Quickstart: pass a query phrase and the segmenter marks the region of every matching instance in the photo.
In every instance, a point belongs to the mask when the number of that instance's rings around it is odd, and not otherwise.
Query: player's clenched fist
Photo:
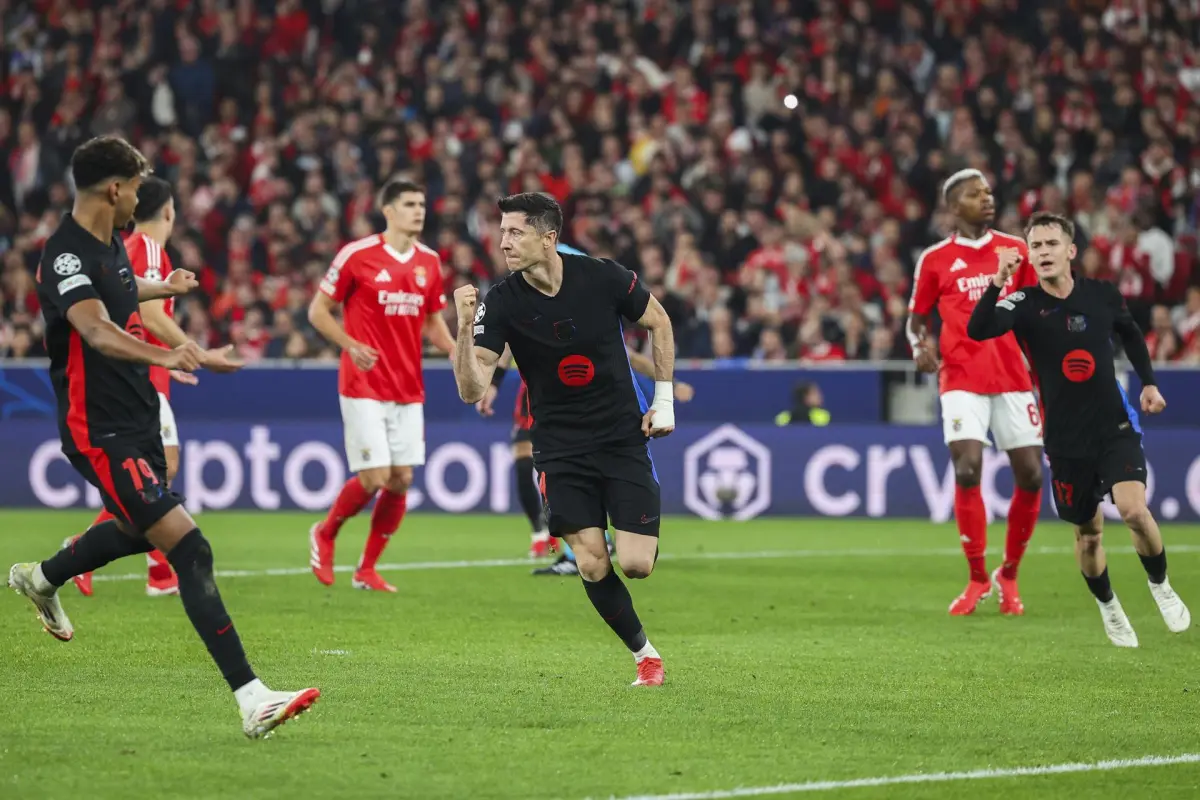
[[[1024,258],[1019,249],[1014,247],[1008,248],[997,248],[999,259],[998,270],[993,281],[998,287],[1003,288],[1022,262]]]
[[[1146,413],[1155,414],[1162,412],[1166,406],[1166,402],[1156,385],[1149,385],[1144,387],[1140,397],[1142,410]]]
[[[456,289],[453,294],[460,328],[464,325],[469,325],[473,323],[478,301],[478,291],[474,286],[467,284]]]
[[[184,269],[177,269],[172,271],[165,282],[174,295],[182,295],[190,292],[199,286],[198,281],[194,273]]]

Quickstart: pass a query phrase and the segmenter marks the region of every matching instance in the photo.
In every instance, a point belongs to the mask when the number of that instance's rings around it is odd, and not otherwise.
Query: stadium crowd
[[[1069,213],[1080,226],[1079,270],[1115,280],[1145,327],[1155,359],[1200,364],[1200,289],[1194,267],[1200,186],[1200,3],[1159,0],[1044,2],[1037,0],[690,0],[458,0],[273,0],[0,0],[4,53],[0,76],[0,255],[0,355],[17,359],[43,352],[33,275],[42,243],[71,202],[68,159],[74,147],[94,134],[124,134],[178,190],[179,219],[169,250],[175,265],[198,272],[204,292],[178,304],[184,329],[204,344],[233,341],[246,358],[333,358],[308,324],[305,311],[314,286],[341,245],[382,228],[372,209],[376,187],[401,173],[429,187],[425,241],[440,251],[447,291],[466,281],[486,287],[504,267],[498,249],[496,198],[512,191],[545,190],[562,201],[568,219],[563,242],[635,268],[672,315],[682,358],[746,358],[763,361],[909,358],[903,327],[915,257],[948,230],[937,192],[942,177],[973,166],[989,175],[998,198],[998,228],[1015,232],[1036,208]]]

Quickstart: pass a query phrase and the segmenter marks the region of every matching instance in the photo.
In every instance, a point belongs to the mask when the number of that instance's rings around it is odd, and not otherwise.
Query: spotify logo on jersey
[[[588,385],[593,380],[595,368],[593,362],[585,356],[579,355],[570,355],[563,358],[558,365],[558,375],[563,384],[572,387],[580,387]]]
[[[1093,357],[1087,350],[1077,349],[1067,353],[1062,362],[1062,372],[1067,379],[1073,382],[1084,382],[1090,379],[1095,371],[1095,362]]]

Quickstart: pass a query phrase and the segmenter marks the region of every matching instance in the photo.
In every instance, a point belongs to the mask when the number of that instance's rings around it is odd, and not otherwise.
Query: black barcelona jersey
[[[1052,456],[1087,458],[1097,456],[1114,437],[1141,434],[1138,413],[1115,375],[1113,337],[1118,336],[1144,387],[1156,383],[1145,341],[1114,284],[1076,276],[1072,292],[1064,299],[1049,294],[1039,285],[1016,292],[997,302],[999,290],[991,283],[968,322],[968,334],[975,339],[991,338],[1013,330],[1034,371],[1044,412],[1045,450]]]
[[[526,387],[533,420],[532,437],[536,461],[597,451],[612,445],[645,444],[640,422],[648,405],[634,379],[625,348],[622,318],[635,323],[644,315],[651,296],[632,271],[611,260],[562,253],[563,279],[559,292],[551,298],[537,290],[515,272],[492,288],[476,311],[474,344],[500,354],[507,342]]]
[[[37,290],[45,321],[45,339],[50,362],[50,377],[56,395],[60,433],[64,453],[85,453],[112,440],[137,441],[156,436],[159,430],[159,399],[149,380],[149,366],[106,357],[88,345],[67,319],[67,311],[75,304],[88,299],[100,299],[112,321],[132,335],[145,339],[139,308],[136,279],[120,235],[115,231],[109,243],[101,242],[67,214],[45,244],[37,275]]]

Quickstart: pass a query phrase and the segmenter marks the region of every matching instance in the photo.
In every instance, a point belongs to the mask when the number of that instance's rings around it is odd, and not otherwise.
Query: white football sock
[[[240,709],[244,712],[251,710],[259,705],[261,697],[271,691],[257,678],[234,691],[235,698],[238,703]]]
[[[639,662],[646,658],[660,658],[659,654],[652,644],[647,640],[646,644],[639,650],[633,654],[636,662]]]
[[[49,596],[55,594],[58,589],[46,579],[40,563],[33,569],[32,578],[34,588],[40,595]]]

